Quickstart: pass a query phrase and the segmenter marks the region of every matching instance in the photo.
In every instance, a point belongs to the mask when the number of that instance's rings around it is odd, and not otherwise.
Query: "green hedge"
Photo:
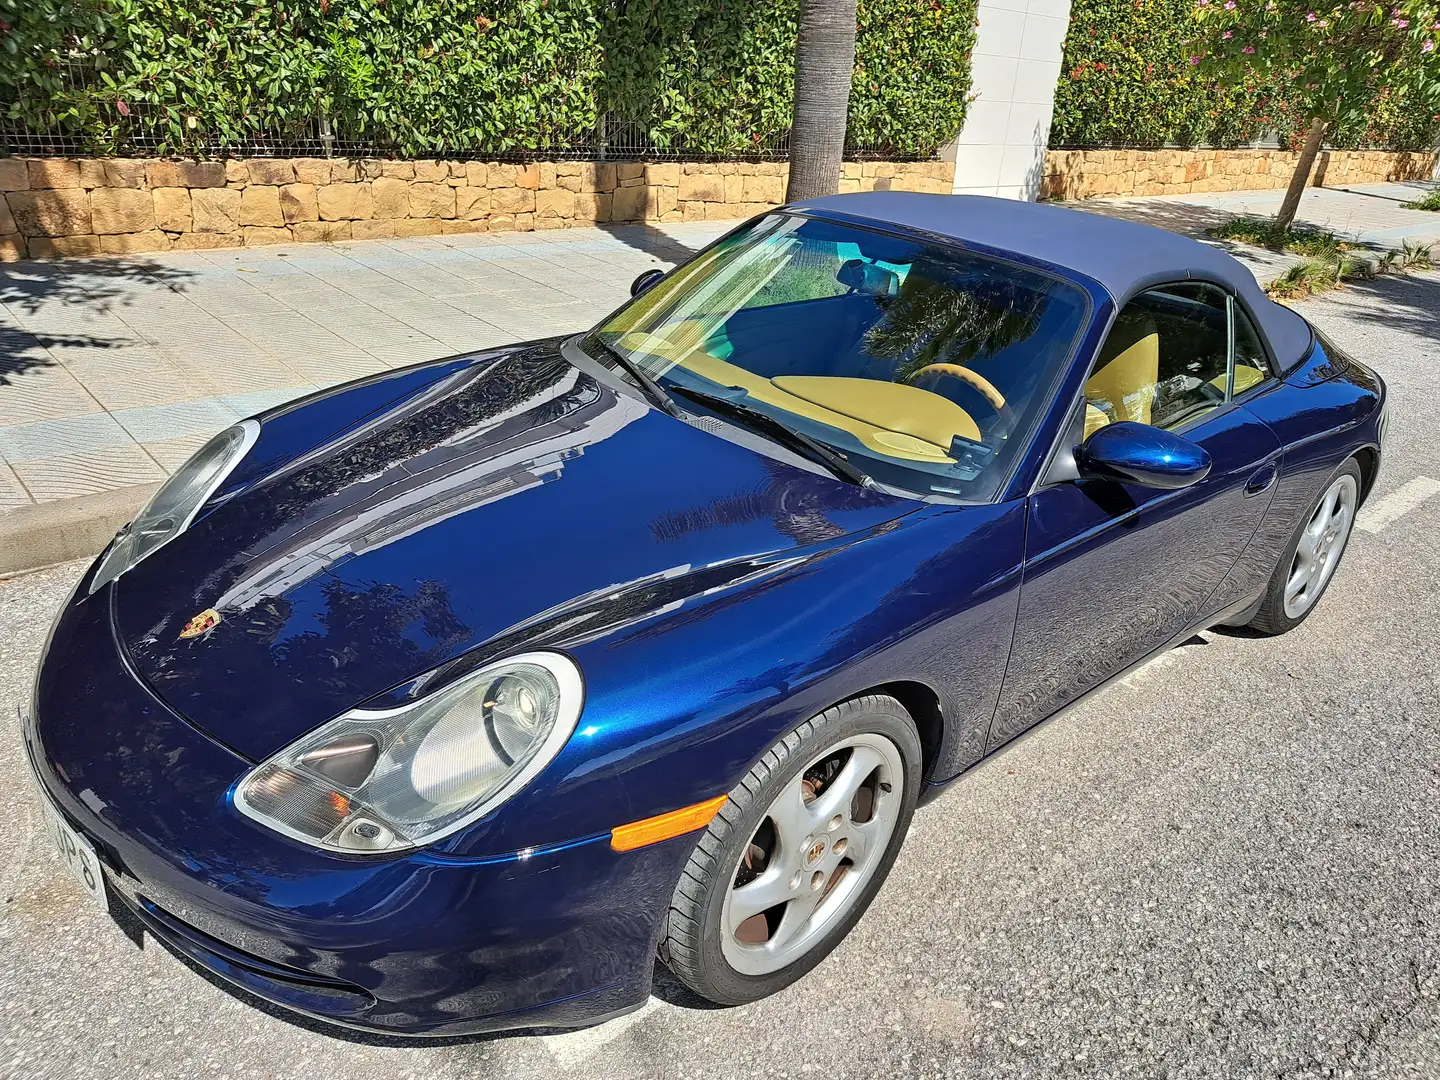
[[[1303,137],[1304,119],[1286,103],[1286,85],[1254,84],[1235,86],[1202,77],[1192,68],[1187,40],[1197,36],[1193,0],[1074,0],[1056,101],[1050,143],[1054,147],[1194,145],[1236,146],[1273,131],[1289,144]],[[1408,105],[1409,88],[1404,83],[1378,90],[1361,120],[1331,133],[1326,140],[1336,146],[1419,150],[1432,149],[1440,129],[1440,115]]]
[[[317,117],[328,117],[337,138],[413,155],[585,148],[600,140],[603,114],[628,118],[630,131],[658,150],[714,155],[757,153],[774,148],[790,126],[797,0],[48,0],[0,0],[0,109],[10,128],[79,139],[96,152],[179,151],[312,134]],[[965,114],[976,0],[860,0],[856,74],[850,112],[851,146],[897,155],[927,156],[959,130]]]

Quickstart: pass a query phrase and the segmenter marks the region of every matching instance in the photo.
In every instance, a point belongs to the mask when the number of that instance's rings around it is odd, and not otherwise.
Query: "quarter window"
[[[1236,304],[1232,304],[1234,333],[1234,375],[1231,395],[1236,396],[1269,378],[1269,362],[1257,331],[1246,313]]]

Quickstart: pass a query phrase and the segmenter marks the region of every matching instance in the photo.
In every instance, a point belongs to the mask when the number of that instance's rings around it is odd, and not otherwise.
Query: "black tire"
[[[794,982],[823,960],[857,923],[884,882],[903,843],[919,794],[922,766],[921,745],[913,719],[898,701],[886,695],[867,695],[838,704],[801,725],[778,741],[736,786],[699,841],[675,888],[659,948],[660,957],[680,980],[702,997],[721,1005],[742,1005],[774,993]],[[863,734],[884,736],[899,750],[904,776],[894,829],[869,879],[857,890],[848,910],[795,961],[769,974],[751,975],[736,970],[727,960],[721,946],[721,911],[736,867],[779,793],[830,748]]]
[[[1356,509],[1359,504],[1358,494],[1363,490],[1363,477],[1358,462],[1352,457],[1340,465],[1324,483],[1318,496],[1300,520],[1291,539],[1273,572],[1260,607],[1249,624],[1251,628],[1263,634],[1275,636],[1288,632],[1302,623],[1318,606],[1344,557],[1350,534],[1347,530],[1346,541],[1335,557],[1335,568],[1321,585],[1315,597],[1303,611],[1294,616],[1286,613],[1284,592],[1303,534],[1319,507],[1322,499],[1336,481],[1347,475],[1353,479],[1357,491]]]

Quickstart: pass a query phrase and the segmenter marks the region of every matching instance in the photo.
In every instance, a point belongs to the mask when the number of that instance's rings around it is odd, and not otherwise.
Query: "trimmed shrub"
[[[184,152],[313,137],[319,117],[330,121],[335,139],[411,156],[586,149],[617,136],[605,116],[623,118],[620,135],[657,150],[706,155],[768,154],[783,146],[791,111],[797,0],[287,0],[0,0],[0,112],[10,129],[80,141],[91,152]],[[976,0],[861,0],[849,140],[852,147],[900,156],[927,157],[959,130],[965,114]]]
[[[1288,104],[1286,86],[1252,79],[1238,85],[1199,75],[1191,61],[1192,43],[1199,33],[1194,16],[1195,0],[1074,0],[1057,91],[1050,143],[1051,147],[1235,146],[1272,134],[1291,147],[1304,139],[1306,119]],[[1440,129],[1440,115],[1412,104],[1413,92],[1423,75],[1417,67],[1411,81],[1376,87],[1373,99],[1357,118],[1328,133],[1327,144],[1340,148],[1432,149]]]

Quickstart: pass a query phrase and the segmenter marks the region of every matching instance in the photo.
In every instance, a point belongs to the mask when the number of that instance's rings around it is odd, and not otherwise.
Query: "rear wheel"
[[[741,1004],[772,994],[805,974],[838,944],[861,917],[888,874],[907,831],[919,791],[921,751],[913,721],[895,698],[872,694],[840,704],[805,723],[777,743],[733,791],[697,846],[674,892],[660,955],[677,977],[701,995],[720,1004]]]
[[[1261,606],[1250,625],[1262,633],[1277,635],[1292,629],[1305,619],[1315,607],[1334,575],[1349,539],[1359,505],[1361,474],[1358,463],[1351,457],[1337,470],[1302,523],[1276,568]]]

